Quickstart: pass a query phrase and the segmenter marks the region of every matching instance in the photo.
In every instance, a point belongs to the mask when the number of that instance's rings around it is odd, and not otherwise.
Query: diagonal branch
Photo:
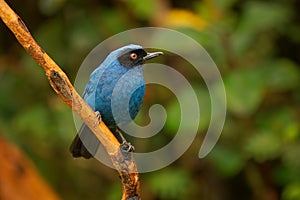
[[[42,67],[45,72],[50,84],[55,91],[68,106],[75,112],[93,132],[98,139],[105,148],[111,159],[113,164],[120,174],[122,182],[123,193],[122,200],[129,199],[140,199],[140,184],[136,166],[132,154],[126,155],[120,151],[120,144],[111,132],[103,122],[100,122],[99,126],[94,125],[96,115],[92,109],[90,108],[76,91],[66,75],[59,67],[34,40],[26,26],[19,16],[8,6],[4,0],[0,0],[0,16],[2,20],[13,33],[19,42],[33,59]]]

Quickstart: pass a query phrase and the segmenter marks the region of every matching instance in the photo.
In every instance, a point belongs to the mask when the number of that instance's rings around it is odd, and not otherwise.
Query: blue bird
[[[118,132],[123,140],[123,144],[127,145],[128,149],[131,150],[131,146],[126,141],[118,129],[119,126],[126,124],[133,120],[139,111],[144,98],[145,88],[145,84],[143,74],[143,65],[145,61],[163,54],[162,52],[147,53],[141,46],[131,44],[120,48],[110,53],[102,63],[91,73],[89,82],[86,86],[82,96],[87,103],[95,112],[99,112],[101,114],[100,118],[110,129],[114,133]],[[70,151],[73,157],[78,157],[91,158],[96,152],[100,143],[88,127],[83,123],[70,147]],[[84,140],[84,144],[88,146],[88,149],[83,145],[82,140]]]

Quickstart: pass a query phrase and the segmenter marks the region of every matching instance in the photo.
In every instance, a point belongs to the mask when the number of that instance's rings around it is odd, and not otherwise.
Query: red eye
[[[134,60],[138,58],[136,57],[138,57],[136,53],[133,53],[129,56],[132,57],[130,58]]]

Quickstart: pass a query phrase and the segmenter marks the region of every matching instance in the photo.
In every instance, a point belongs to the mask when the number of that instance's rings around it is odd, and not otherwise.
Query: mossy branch
[[[123,193],[122,200],[129,199],[140,199],[140,183],[135,162],[132,156],[125,156],[120,150],[120,144],[115,137],[103,122],[100,122],[98,126],[94,125],[96,114],[86,103],[76,91],[66,75],[61,69],[47,54],[37,43],[33,38],[25,24],[22,20],[7,4],[4,0],[0,0],[0,17],[6,25],[12,32],[20,43],[31,57],[42,67],[45,72],[50,84],[55,91],[61,98],[84,122],[93,132],[105,148],[111,159],[113,164],[119,173],[122,181]]]

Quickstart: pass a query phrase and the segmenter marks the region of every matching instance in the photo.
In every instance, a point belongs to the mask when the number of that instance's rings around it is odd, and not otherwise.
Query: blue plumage
[[[146,60],[153,58],[162,54],[161,52],[147,53],[141,46],[132,44],[120,48],[110,53],[99,67],[98,67],[91,73],[89,81],[83,93],[83,98],[92,109],[100,112],[102,120],[112,131],[119,126],[128,123],[135,118],[141,106],[144,96],[145,90],[145,86],[143,74],[143,65]],[[88,127],[83,124],[79,132],[80,139],[77,134],[70,148],[71,153],[74,157],[78,157],[82,156],[86,158],[90,158],[94,152],[89,153],[83,145],[81,140],[84,140],[85,145],[89,145],[88,148],[91,151],[96,151],[98,147],[99,143],[96,138],[91,132]]]

